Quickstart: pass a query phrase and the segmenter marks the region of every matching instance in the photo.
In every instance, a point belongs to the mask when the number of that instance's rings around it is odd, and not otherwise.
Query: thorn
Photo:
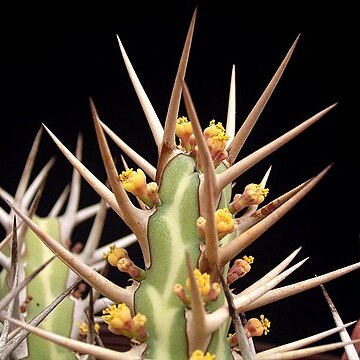
[[[254,152],[246,157],[240,161],[231,166],[223,172],[217,175],[218,180],[218,184],[217,193],[220,193],[225,186],[229,184],[246,171],[260,161],[278,149],[297,136],[310,126],[315,123],[336,106],[336,103],[332,105],[319,112],[302,123],[276,139]]]
[[[161,177],[164,169],[168,161],[174,156],[176,148],[175,134],[176,124],[181,99],[182,89],[188,61],[194,30],[197,10],[195,10],[192,17],[179,64],[175,80],[172,91],[165,123],[163,138],[157,168],[157,182]]]
[[[262,235],[266,231],[279,220],[309,192],[325,175],[330,169],[332,165],[329,165],[310,181],[301,189],[283,204],[268,215],[261,221],[257,223],[248,230],[238,236],[229,243],[219,249],[219,265],[223,266],[226,264],[238,254]]]
[[[229,160],[230,164],[234,163],[234,162],[247,138],[262,112],[275,88],[283,73],[292,55],[299,38],[299,35],[295,40],[290,49],[271,80],[261,96],[237,133],[234,139],[228,148],[229,152]]]
[[[132,83],[139,99],[141,105],[146,117],[150,127],[157,147],[159,152],[160,152],[163,135],[164,131],[160,122],[138,78],[121,42],[119,37],[117,35],[117,38],[122,56],[129,75]]]

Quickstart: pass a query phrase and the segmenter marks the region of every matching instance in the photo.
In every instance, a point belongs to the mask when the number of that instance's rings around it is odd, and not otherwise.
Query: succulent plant
[[[197,13],[195,9],[189,27],[164,122],[160,121],[118,37],[118,41],[125,65],[150,127],[158,153],[156,167],[135,151],[112,129],[100,119],[94,100],[90,98],[90,106],[97,139],[107,176],[107,182],[100,181],[82,161],[82,136],[79,136],[75,154],[44,124],[37,134],[15,196],[2,189],[0,194],[10,207],[9,214],[1,208],[0,219],[8,235],[1,244],[1,306],[3,323],[0,345],[0,358],[67,359],[90,357],[102,359],[206,359],[296,359],[345,347],[349,358],[359,355],[345,328],[355,323],[343,324],[323,284],[360,268],[359,262],[285,286],[279,285],[304,263],[306,258],[289,267],[302,248],[297,248],[270,270],[241,290],[235,291],[238,278],[248,277],[256,254],[247,254],[248,248],[310,192],[332,168],[330,164],[295,187],[286,189],[284,194],[267,201],[271,196],[267,184],[271,174],[271,165],[260,179],[255,179],[238,192],[234,191],[244,173],[327,115],[337,104],[328,106],[247,156],[238,159],[242,148],[289,62],[299,38],[295,40],[265,90],[240,128],[236,131],[235,66],[231,72],[227,119],[223,122],[212,119],[202,128],[186,79],[186,71]],[[321,287],[334,315],[336,327],[285,345],[258,352],[252,339],[270,331],[272,322],[261,312],[263,306],[318,286]],[[45,217],[36,216],[37,206],[54,160],[50,160],[29,185],[30,178],[44,129],[74,168],[72,181]],[[127,236],[100,246],[106,214],[110,207],[132,232]],[[103,347],[96,326],[105,323],[114,335],[128,338],[131,349],[122,352]],[[80,184],[82,176],[102,199],[98,203],[79,210]],[[70,241],[76,226],[95,215],[95,219],[85,246]],[[121,286],[105,276],[113,268],[119,269],[119,277],[128,274],[131,285]],[[316,342],[336,333],[340,334],[342,342],[312,346]],[[121,166],[114,160],[108,139],[117,145],[123,155]],[[141,261],[126,248],[137,240],[142,256]],[[138,169],[128,167],[126,157],[137,165]],[[259,317],[247,317],[255,309],[259,309]],[[182,99],[186,112],[180,113]]]

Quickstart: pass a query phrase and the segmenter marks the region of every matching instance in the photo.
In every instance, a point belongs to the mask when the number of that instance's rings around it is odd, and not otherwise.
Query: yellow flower
[[[229,209],[232,214],[236,213],[245,207],[253,205],[258,205],[263,202],[269,191],[269,188],[264,188],[263,184],[257,184],[251,183],[245,187],[243,194],[236,194],[233,199],[233,201],[229,205]]]
[[[179,137],[181,146],[187,151],[191,150],[190,138],[193,134],[192,124],[191,123],[187,118],[187,117],[182,116],[184,117],[179,117],[176,122],[176,128],[175,132],[178,137]]]
[[[229,136],[224,133],[220,133],[211,137],[207,140],[207,144],[209,148],[213,158],[216,158],[221,152],[225,150],[227,140],[229,140]]]
[[[139,198],[142,202],[151,208],[159,203],[158,190],[158,185],[154,182],[147,184],[145,173],[141,169],[137,169],[135,172],[132,168],[130,168],[120,173],[119,178],[125,190],[131,193],[135,196]]]
[[[184,116],[180,117],[179,117],[176,122],[176,134],[179,138],[186,137],[190,137],[191,134],[193,134],[192,125],[190,121]]]
[[[195,350],[191,355],[192,356],[188,359],[191,360],[216,360],[216,356],[211,354],[208,351],[205,355],[203,351],[199,350]]]
[[[207,273],[201,273],[198,269],[194,269],[193,273],[200,293],[203,300],[206,305],[211,301],[215,301],[221,292],[221,288],[220,284],[216,282],[212,283],[210,281],[210,275]],[[189,298],[186,296],[182,287],[180,284],[176,284],[173,288],[173,290],[177,295],[180,299],[182,301],[187,305],[189,304]],[[190,289],[190,278],[186,278],[186,285],[185,283],[187,289]]]
[[[229,136],[227,135],[223,126],[221,122],[218,122],[215,126],[215,120],[211,120],[210,124],[204,131],[204,136],[206,140],[208,148],[209,148],[211,156],[214,161],[219,157],[221,157],[222,161],[225,156],[221,156],[224,152],[226,147],[227,140],[229,140]]]
[[[224,209],[219,209],[214,213],[216,228],[219,240],[230,233],[231,233],[237,228],[237,224],[233,217],[231,213],[228,208],[222,208]],[[206,230],[206,220],[204,217],[200,216],[197,220],[196,224],[201,237],[205,238]]]
[[[253,183],[246,186],[243,195],[247,198],[248,204],[247,206],[252,205],[257,205],[263,202],[269,191],[269,189],[265,188],[260,184],[253,184]]]
[[[245,256],[247,255],[243,256],[243,258],[248,264],[252,264],[254,261],[254,257],[252,256]]]
[[[236,227],[235,222],[230,211],[226,208],[222,208],[224,209],[218,209],[215,213],[215,221],[219,239],[234,231],[235,227]]]
[[[211,287],[210,282],[210,275],[206,273],[202,273],[198,270],[200,269],[195,269],[193,272],[197,285],[201,295],[204,296],[208,295],[209,292]],[[186,286],[189,290],[190,286],[190,281],[189,277],[186,281]]]
[[[229,269],[227,277],[227,283],[230,284],[237,280],[237,279],[242,277],[247,274],[250,270],[251,268],[250,264],[252,264],[254,260],[254,256],[244,256],[243,259],[236,259],[233,264],[231,268]]]
[[[262,326],[263,326],[265,335],[267,335],[267,333],[271,330],[269,330],[271,323],[263,314],[261,316],[260,314],[260,319]]]
[[[86,336],[88,334],[89,330],[88,324],[85,322],[81,322],[83,323],[78,322],[77,325],[79,328],[79,334],[83,336]]]
[[[77,322],[77,326],[79,327],[79,334],[86,337],[89,332],[89,327],[88,323],[84,322]],[[95,323],[94,328],[95,332],[99,334],[100,326],[98,323]]]
[[[197,270],[194,274],[196,273],[197,286],[198,286],[200,293],[205,304],[206,304],[217,299],[221,292],[221,285],[216,282],[210,284],[208,274],[202,274]],[[190,306],[190,297],[185,291],[185,290],[181,284],[178,283],[173,286],[173,291],[178,297],[186,306]],[[186,281],[186,287],[189,291],[190,286],[190,282],[189,277]]]
[[[121,173],[119,176],[120,180],[126,191],[127,191],[140,198],[146,193],[146,178],[145,174],[141,169],[137,169],[137,171],[135,171],[131,168],[129,168]]]
[[[214,119],[210,121],[209,125],[204,131],[204,135],[205,139],[216,136],[220,134],[225,134],[225,129],[222,124],[223,123],[219,122],[216,125]]]
[[[110,331],[116,334],[124,334],[124,330],[129,328],[126,323],[132,320],[130,309],[126,306],[127,305],[123,303],[116,305],[112,305],[101,312],[103,313],[102,318],[108,325],[109,331]]]
[[[260,315],[260,320],[256,318],[250,318],[244,328],[247,332],[248,337],[255,336],[260,336],[263,334],[267,335],[267,333],[271,330],[269,330],[271,322],[263,315]]]
[[[144,342],[147,338],[146,323],[147,320],[145,316],[139,313],[132,317],[129,309],[126,304],[122,303],[123,304],[113,305],[103,310],[102,318],[108,325],[108,329],[113,333],[119,335],[123,335],[131,339],[133,338],[140,342]]]
[[[116,267],[119,260],[123,258],[127,258],[128,256],[128,254],[126,250],[125,249],[116,247],[116,245],[112,245],[109,247],[109,251],[107,253],[103,253],[103,258],[106,259],[106,257],[108,261],[112,266]]]

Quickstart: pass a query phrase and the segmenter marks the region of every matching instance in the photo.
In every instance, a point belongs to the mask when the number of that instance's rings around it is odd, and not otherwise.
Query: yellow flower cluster
[[[200,350],[196,350],[191,354],[191,358],[190,356],[189,360],[216,360],[216,356],[211,354],[208,351],[206,354],[202,351]]]
[[[182,116],[177,119],[176,124],[176,128],[175,132],[178,137],[179,137],[180,141],[180,145],[185,151],[190,152],[195,144],[195,138],[193,134],[192,124],[191,123],[187,118],[187,117]]]
[[[216,227],[219,241],[225,236],[233,232],[237,228],[237,224],[228,208],[217,209],[214,214]],[[206,219],[203,217],[199,217],[197,221],[197,226],[200,234],[204,239],[206,231]]]
[[[264,334],[267,335],[267,333],[271,330],[269,330],[271,323],[263,314],[261,315],[260,316],[260,320],[262,325],[264,329]]]
[[[250,263],[251,264],[252,264],[254,260],[254,256],[246,256],[246,255],[241,259],[236,259],[234,262],[232,266],[229,270],[227,276],[227,283],[230,284],[237,280],[237,279],[242,277],[248,273],[251,269]]]
[[[218,156],[220,156],[224,151],[226,147],[227,140],[229,140],[229,136],[227,135],[225,130],[221,122],[215,124],[215,120],[211,120],[209,125],[204,131],[204,136],[210,151],[213,160],[216,160]]]
[[[214,166],[217,167],[220,163],[222,161],[227,158],[228,153],[225,149],[229,137],[226,132],[221,122],[215,123],[215,120],[211,120],[208,127],[203,131],[204,137],[210,152],[212,158],[214,162]],[[180,147],[187,152],[192,153],[196,157],[197,163],[199,168],[201,168],[201,163],[197,148],[196,141],[191,123],[185,116],[177,118],[175,134],[179,137],[180,141]]]
[[[82,336],[87,336],[87,335],[89,332],[89,326],[87,322],[78,322],[77,325],[79,328],[79,334]],[[96,323],[94,325],[94,329],[97,334],[99,333],[100,328],[100,324]]]
[[[254,318],[252,318],[248,320],[244,327],[246,334],[248,338],[255,336],[260,336],[264,334],[267,335],[267,333],[271,330],[269,330],[271,322],[263,315],[260,315],[260,319]],[[237,333],[233,333],[228,335],[227,339],[228,345],[232,348],[238,345],[238,338],[236,334]]]
[[[249,319],[244,327],[247,332],[247,336],[249,337],[256,336],[260,336],[264,334],[267,335],[270,330],[269,330],[271,323],[263,314],[261,316],[260,314],[260,319],[254,318]]]
[[[124,186],[125,190],[131,193],[136,196],[141,197],[146,188],[146,178],[145,174],[141,169],[137,169],[137,171],[135,171],[131,168],[129,168],[122,172],[119,176],[120,180]]]
[[[132,260],[130,259],[126,250],[125,249],[116,247],[116,245],[111,245],[108,252],[103,252],[103,258],[108,260],[111,265],[118,268],[121,272],[125,272],[129,274],[134,280],[140,281],[144,279],[145,275],[145,271],[134,264]]]
[[[109,251],[105,253],[104,251],[103,256],[103,258],[108,260],[108,261],[112,266],[116,267],[119,260],[126,257],[127,259],[128,255],[128,254],[126,250],[122,248],[120,248],[115,245],[112,245],[109,247]]]
[[[224,209],[220,209],[216,210],[215,215],[215,221],[219,239],[220,239],[227,235],[231,233],[235,230],[236,224],[230,212],[227,208],[222,208]]]
[[[219,283],[215,282],[211,283],[210,280],[210,275],[206,273],[202,273],[196,268],[193,272],[196,282],[198,288],[202,298],[204,304],[208,304],[208,303],[217,299],[221,291],[221,287]],[[190,278],[187,278],[185,286],[188,291],[186,292],[182,285],[178,283],[174,285],[173,290],[183,303],[188,306],[190,303],[190,299],[188,293],[190,286]]]
[[[252,264],[254,261],[254,257],[252,256],[245,256],[247,255],[243,256],[243,260],[245,260],[248,264]]]
[[[141,169],[137,169],[135,172],[132,168],[130,168],[120,173],[119,178],[125,190],[131,193],[138,198],[145,204],[150,207],[159,204],[158,189],[158,185],[154,182],[146,183],[146,175]]]
[[[258,205],[262,203],[268,194],[269,190],[268,188],[264,188],[263,184],[257,184],[251,183],[245,187],[243,194],[236,194],[233,199],[233,201],[229,205],[229,209],[232,214],[234,214],[246,207],[253,205]]]
[[[146,323],[147,319],[144,315],[139,313],[132,318],[130,310],[125,303],[116,305],[112,305],[101,312],[103,313],[102,318],[108,325],[108,329],[113,333],[119,335],[123,335],[131,339],[134,339],[140,342],[144,342],[147,338]]]

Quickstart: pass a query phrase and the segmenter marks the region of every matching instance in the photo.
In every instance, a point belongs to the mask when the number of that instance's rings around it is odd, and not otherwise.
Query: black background
[[[186,78],[200,119],[204,128],[212,118],[225,123],[231,69],[235,64],[237,101],[236,116],[238,129],[257,100],[298,34],[301,36],[289,65],[238,158],[249,154],[331,104],[338,102],[334,110],[298,137],[245,173],[237,182],[237,193],[249,182],[259,182],[271,164],[272,170],[268,184],[270,191],[268,199],[273,199],[315,175],[331,162],[335,164],[328,174],[313,191],[247,250],[255,258],[253,269],[247,277],[237,283],[238,290],[260,277],[298,247],[303,246],[296,260],[311,257],[298,271],[286,280],[286,284],[324,273],[359,261],[358,195],[357,172],[358,167],[356,93],[357,75],[355,10],[345,3],[333,8],[328,4],[315,10],[311,4],[297,4],[295,8],[255,4],[246,10],[237,2],[210,2],[199,2],[194,36]],[[163,124],[175,74],[195,2],[155,3],[134,2],[123,7],[106,5],[83,6],[80,11],[64,4],[50,8],[4,10],[3,15],[10,23],[1,27],[0,103],[1,107],[0,155],[1,187],[14,194],[29,150],[42,122],[73,152],[79,132],[84,136],[84,163],[100,180],[105,181],[105,174],[96,143],[89,107],[89,95],[93,98],[101,119],[130,145],[155,166],[156,151],[152,136],[122,61],[116,38],[120,37],[140,80]],[[256,316],[263,312],[273,323],[265,341],[279,343],[333,327],[332,319],[320,289],[316,288],[251,313]],[[45,216],[70,179],[71,167],[44,131],[34,174],[54,155],[57,159],[48,179],[39,214]],[[359,318],[359,271],[325,285],[345,323]],[[103,244],[129,233],[110,210]],[[80,206],[86,206],[98,202],[98,197],[84,181]],[[74,233],[74,238],[82,242],[90,226],[84,224]],[[120,157],[120,151],[112,147],[115,156]]]

